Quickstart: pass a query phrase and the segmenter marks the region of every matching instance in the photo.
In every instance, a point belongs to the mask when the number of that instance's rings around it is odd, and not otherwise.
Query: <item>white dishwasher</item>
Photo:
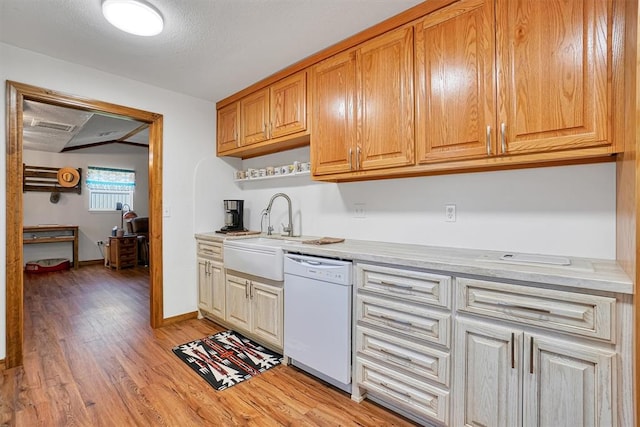
[[[286,254],[284,261],[284,356],[290,358],[290,363],[351,394],[351,339],[352,285],[351,262],[293,254]]]

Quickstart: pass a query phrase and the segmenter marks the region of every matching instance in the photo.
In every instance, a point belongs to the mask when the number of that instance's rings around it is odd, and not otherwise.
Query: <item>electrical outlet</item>
[[[171,217],[171,207],[167,206],[164,206],[163,209],[163,217]]]
[[[104,245],[104,241],[101,240],[96,242],[98,246],[100,246]]]
[[[355,203],[354,206],[354,218],[366,218],[366,204],[364,203]]]
[[[456,205],[446,205],[445,208],[445,221],[448,222],[456,222]]]

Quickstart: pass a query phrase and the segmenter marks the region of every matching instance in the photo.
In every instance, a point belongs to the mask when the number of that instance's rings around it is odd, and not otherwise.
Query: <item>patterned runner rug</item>
[[[225,331],[174,347],[172,351],[218,391],[224,390],[263,372],[281,363],[281,356],[265,348],[235,331]]]

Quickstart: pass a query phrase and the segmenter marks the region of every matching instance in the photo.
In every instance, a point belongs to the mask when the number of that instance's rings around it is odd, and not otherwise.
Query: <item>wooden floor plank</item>
[[[149,327],[149,294],[147,269],[139,268],[115,271],[95,264],[72,271],[25,275],[25,350],[24,367],[5,370],[0,377],[0,426],[123,426],[127,425],[154,426],[338,426],[411,426],[415,424],[367,401],[360,404],[353,402],[348,394],[329,386],[294,367],[278,366],[252,379],[221,392],[216,391],[171,352],[174,346],[224,330],[221,326],[206,320],[192,319],[154,330]]]

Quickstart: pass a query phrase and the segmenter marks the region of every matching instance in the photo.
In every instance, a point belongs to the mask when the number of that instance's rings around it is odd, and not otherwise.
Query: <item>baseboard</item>
[[[194,312],[185,313],[180,315],[167,318],[163,319],[163,321],[162,326],[166,326],[171,324],[180,322],[188,320],[197,319],[198,315],[198,311],[194,311]]]
[[[91,265],[103,265],[104,263],[104,259],[98,259],[94,260],[89,260],[79,261],[79,267]]]

